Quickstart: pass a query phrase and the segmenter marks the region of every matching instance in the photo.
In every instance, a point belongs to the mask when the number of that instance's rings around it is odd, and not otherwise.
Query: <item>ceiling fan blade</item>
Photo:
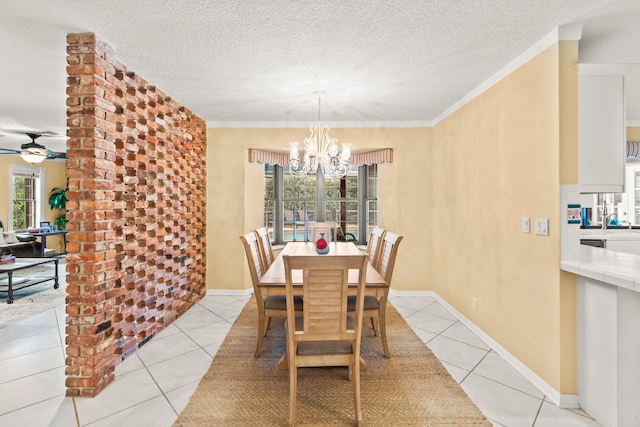
[[[3,154],[19,154],[20,151],[18,150],[3,148],[0,147],[0,155]]]
[[[62,152],[55,152],[49,151],[49,153],[47,157],[49,159],[67,159],[66,153]]]
[[[31,133],[39,136],[51,138],[66,138],[66,135],[61,135],[55,132],[49,131],[40,131],[24,129],[0,129],[0,134],[9,135],[7,134],[16,135],[27,135]]]
[[[36,142],[37,139],[43,136],[48,137],[60,136],[52,132],[46,131],[41,132],[24,130],[23,131],[2,129],[0,131],[5,135],[10,134],[20,134],[28,136],[31,140],[31,142],[21,144],[21,150],[8,149],[4,148],[0,148],[0,154],[30,154],[48,159],[66,159],[66,152],[55,152]]]

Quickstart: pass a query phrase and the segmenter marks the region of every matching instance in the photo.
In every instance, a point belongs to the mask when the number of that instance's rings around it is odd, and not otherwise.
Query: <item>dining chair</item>
[[[371,319],[373,329],[376,336],[380,336],[385,356],[390,358],[390,353],[387,340],[386,327],[386,307],[397,254],[399,245],[403,237],[392,232],[386,231],[383,235],[380,245],[379,252],[379,265],[377,268],[378,272],[383,276],[387,285],[384,289],[383,293],[380,297],[374,296],[365,296],[363,317]],[[349,312],[355,312],[355,300],[351,298],[349,306]]]
[[[334,232],[336,228],[336,222],[316,222],[308,225],[312,237],[311,241],[315,242],[321,237],[320,233],[325,233],[325,239],[328,242],[334,241],[335,237],[335,233]]]
[[[360,399],[360,352],[367,257],[363,254],[359,256],[333,256],[329,257],[297,256],[283,256],[286,280],[287,316],[287,348],[286,353],[290,379],[289,424],[295,425],[297,387],[297,369],[301,367],[348,366],[348,379],[352,381],[356,419],[359,426],[362,422],[362,415]],[[303,314],[300,319],[293,309],[293,295],[292,270],[302,270],[302,284]],[[355,313],[350,321],[348,314],[348,274],[350,270],[358,270],[357,296],[355,298]]]
[[[269,236],[268,231],[266,227],[262,227],[253,231],[257,234],[260,252],[260,258],[262,265],[262,271],[266,272],[273,262],[275,258],[274,255],[270,237]]]
[[[257,233],[253,231],[240,237],[244,247],[251,276],[255,298],[258,310],[258,323],[257,342],[254,357],[259,357],[261,352],[263,338],[266,334],[272,317],[281,318],[286,318],[287,314],[286,305],[286,298],[283,296],[262,296],[259,284],[262,276],[266,270],[263,270],[259,253],[259,242]],[[302,306],[302,302],[298,297],[294,301],[294,309],[301,314]]]
[[[368,243],[366,251],[369,255],[369,261],[374,268],[378,269],[379,263],[381,245],[379,244],[381,240],[384,236],[387,231],[377,226],[374,226],[370,234]]]

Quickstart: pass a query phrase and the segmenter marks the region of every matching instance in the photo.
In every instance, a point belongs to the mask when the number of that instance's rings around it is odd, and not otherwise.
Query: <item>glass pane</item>
[[[35,189],[37,178],[13,176],[14,186],[14,191],[12,203],[13,217],[12,226],[14,230],[20,230],[35,226],[35,211],[36,203],[35,196],[36,192]]]
[[[339,221],[340,218],[339,213],[339,207],[340,203],[337,201],[328,201],[326,202],[325,203],[325,221]]]
[[[316,221],[317,215],[317,201],[297,200],[288,200],[283,202],[283,210],[284,214],[283,223],[283,241],[304,241],[306,237],[305,232],[310,221]]]
[[[265,184],[265,198],[273,199],[275,196],[275,191],[274,184],[275,186],[274,175],[274,171],[273,166],[265,165],[264,186]]]
[[[370,234],[372,228],[376,225],[377,225],[377,201],[375,200],[369,200],[371,201],[367,201],[367,210],[368,230],[368,234]]]
[[[269,230],[273,228],[274,221],[275,217],[275,201],[271,199],[265,199],[264,212],[264,220],[263,222],[265,226]]]
[[[377,165],[369,165],[368,168],[367,191],[367,198],[377,198]]]
[[[351,175],[347,176],[346,179],[346,193],[343,197],[355,199],[357,199],[358,195],[358,180],[357,173],[355,176]]]

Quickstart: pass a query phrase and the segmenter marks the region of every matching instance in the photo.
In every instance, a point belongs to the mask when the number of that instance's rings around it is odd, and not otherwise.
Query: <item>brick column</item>
[[[69,34],[68,39],[68,132],[67,171],[69,183],[67,211],[68,222],[67,247],[67,396],[96,396],[113,379],[115,366],[205,295],[205,241],[206,123],[117,61],[112,48],[91,34]]]
[[[114,113],[115,106],[105,100],[103,94],[115,91],[103,70],[111,68],[105,58],[112,53],[106,44],[97,43],[93,35],[68,35],[68,138],[67,163],[68,187],[67,282],[67,370],[67,396],[94,396],[114,379],[115,360],[113,319],[114,311],[114,298],[107,300],[107,295],[113,294],[115,286],[115,248],[112,224],[117,206],[115,199],[115,144],[107,139],[108,132],[115,132],[115,125],[106,118]]]

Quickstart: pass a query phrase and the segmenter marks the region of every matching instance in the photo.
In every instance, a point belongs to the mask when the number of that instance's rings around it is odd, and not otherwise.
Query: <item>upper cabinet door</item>
[[[580,192],[588,193],[624,192],[625,180],[625,168],[626,118],[624,94],[624,75],[631,67],[627,65],[587,64],[579,64],[579,122],[578,126],[579,150],[579,176]]]

